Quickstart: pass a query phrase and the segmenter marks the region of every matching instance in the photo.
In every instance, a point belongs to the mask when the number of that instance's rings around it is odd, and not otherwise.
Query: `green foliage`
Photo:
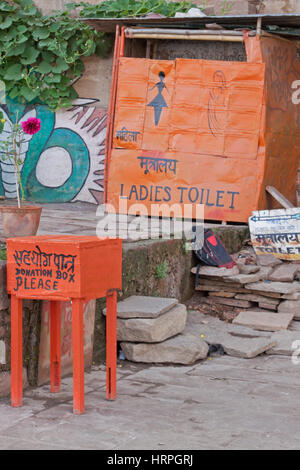
[[[185,12],[196,5],[188,1],[146,0],[106,0],[96,5],[88,4],[84,2],[73,2],[68,4],[65,11],[61,11],[45,16],[35,6],[33,0],[0,0],[0,79],[5,83],[7,96],[22,103],[29,102],[38,102],[48,105],[51,110],[70,106],[73,100],[78,97],[73,85],[82,75],[84,71],[84,65],[81,58],[96,54],[102,56],[106,56],[111,47],[111,42],[107,35],[96,31],[81,21],[74,18],[75,10],[82,17],[132,17],[143,16],[152,12],[159,13],[171,18],[178,11]]]
[[[110,47],[110,43],[103,33],[97,32],[82,22],[76,20],[70,15],[71,9],[45,16],[36,8],[32,0],[14,0],[10,3],[0,0],[0,79],[5,83],[7,95],[12,99],[16,99],[20,102],[28,102],[37,101],[46,104],[53,110],[63,107],[68,107],[77,96],[72,84],[80,78],[84,70],[84,66],[81,58],[89,56],[93,54],[106,55]]]
[[[90,18],[94,18],[98,17],[109,18],[136,17],[147,15],[149,13],[159,13],[165,16],[170,17],[175,16],[176,12],[187,12],[192,7],[198,7],[194,4],[185,0],[181,2],[180,1],[152,0],[106,0],[96,5],[85,4],[85,2],[73,3],[66,5],[73,8],[75,6],[81,8],[80,15],[81,17]]]
[[[0,260],[7,260],[7,252],[6,248],[5,248],[1,246],[0,247]]]
[[[168,264],[166,260],[164,262],[158,265],[156,269],[155,276],[158,279],[165,279],[167,275],[168,268]]]
[[[221,15],[227,15],[231,10],[233,6],[233,2],[227,0],[223,0],[222,5]]]

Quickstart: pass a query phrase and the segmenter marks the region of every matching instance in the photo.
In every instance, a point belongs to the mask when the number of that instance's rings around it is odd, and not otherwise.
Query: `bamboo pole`
[[[243,42],[244,40],[243,36],[236,36],[214,35],[189,35],[161,34],[155,33],[157,34],[145,33],[135,33],[132,35],[126,37],[137,39],[166,39],[197,40],[215,41],[232,42]]]

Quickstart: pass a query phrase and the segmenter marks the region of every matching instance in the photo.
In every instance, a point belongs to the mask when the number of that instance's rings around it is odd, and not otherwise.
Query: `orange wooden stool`
[[[51,392],[59,392],[61,383],[61,345],[59,301],[72,300],[73,387],[73,409],[75,414],[82,414],[84,410],[84,344],[83,301],[97,298],[106,297],[107,308],[106,325],[107,399],[112,400],[116,398],[117,331],[117,292],[122,286],[122,240],[82,236],[42,236],[7,239],[7,289],[11,296],[11,406],[16,407],[22,406],[23,386],[22,374],[23,370],[22,337],[22,299],[35,299],[50,300],[50,339],[51,371]]]

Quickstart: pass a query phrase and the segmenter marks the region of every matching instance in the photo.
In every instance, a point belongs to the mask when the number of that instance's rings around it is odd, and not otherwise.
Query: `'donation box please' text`
[[[7,240],[8,258],[8,293],[24,298],[48,298],[52,299],[91,298],[105,297],[108,289],[121,289],[122,255],[122,240],[97,239],[97,237],[53,236],[26,237]]]

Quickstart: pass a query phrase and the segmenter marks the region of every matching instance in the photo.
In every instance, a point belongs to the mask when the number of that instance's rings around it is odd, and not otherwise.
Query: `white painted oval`
[[[61,147],[51,147],[42,153],[36,167],[36,175],[37,179],[41,185],[53,188],[57,188],[63,185],[68,179],[72,173],[72,160],[70,155],[68,151]]]

